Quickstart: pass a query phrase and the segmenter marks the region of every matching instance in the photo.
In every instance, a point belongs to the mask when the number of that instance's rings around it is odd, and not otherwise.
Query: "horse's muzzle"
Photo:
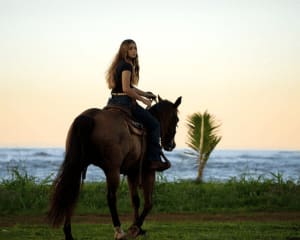
[[[176,143],[173,141],[169,143],[164,145],[163,148],[167,151],[171,151],[176,147]]]

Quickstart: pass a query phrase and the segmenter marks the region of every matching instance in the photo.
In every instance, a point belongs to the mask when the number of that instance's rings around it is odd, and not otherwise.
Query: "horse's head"
[[[159,95],[158,98],[158,103],[157,103],[151,107],[149,111],[158,119],[160,123],[161,133],[161,143],[163,148],[167,151],[172,151],[175,147],[176,146],[175,139],[176,130],[178,121],[179,121],[178,114],[178,107],[181,103],[181,97],[177,97],[179,98],[173,103],[167,100],[165,100],[161,99]]]

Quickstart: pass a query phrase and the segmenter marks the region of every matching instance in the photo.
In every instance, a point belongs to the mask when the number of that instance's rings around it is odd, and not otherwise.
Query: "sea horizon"
[[[275,149],[255,149],[215,149],[211,154],[204,171],[204,181],[226,181],[235,178],[245,177],[250,178],[271,178],[275,176],[281,177],[285,180],[299,181],[300,165],[300,150]],[[41,180],[51,176],[52,180],[56,175],[58,170],[64,159],[65,149],[62,147],[0,147],[0,179],[7,179],[11,177],[11,169],[23,170],[27,174]],[[197,157],[190,153],[196,153],[190,148],[176,148],[171,152],[163,151],[172,164],[172,167],[160,174],[168,181],[177,181],[182,180],[195,179],[197,174],[198,165]],[[105,176],[102,170],[92,164],[88,168],[86,181],[105,181]]]
[[[223,151],[249,151],[299,151],[300,153],[300,149],[296,148],[283,148],[285,147],[279,148],[265,148],[255,147],[257,148],[251,147],[245,147],[241,148],[237,147],[238,148],[230,147],[226,147],[222,148],[215,148],[212,152],[220,150]],[[44,149],[42,148],[47,149],[65,149],[65,147],[64,146],[54,145],[0,145],[0,149]],[[192,150],[190,147],[186,146],[178,146],[180,147],[176,147],[171,151],[183,149]],[[168,151],[163,150],[166,152]]]

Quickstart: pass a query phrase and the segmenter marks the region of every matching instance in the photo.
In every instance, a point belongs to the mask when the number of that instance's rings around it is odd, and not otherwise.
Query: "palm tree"
[[[191,153],[196,156],[199,162],[198,173],[196,181],[202,182],[203,171],[205,167],[211,153],[214,149],[221,139],[221,136],[218,136],[217,133],[221,125],[221,124],[217,123],[214,116],[205,111],[204,114],[199,113],[195,113],[188,117],[187,128],[188,126],[188,140],[187,145],[195,151],[195,153]]]

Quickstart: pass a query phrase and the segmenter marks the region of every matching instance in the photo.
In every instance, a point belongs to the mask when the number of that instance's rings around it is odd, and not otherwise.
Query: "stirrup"
[[[163,158],[165,162],[170,163],[170,162],[165,155],[161,149],[160,154]]]

